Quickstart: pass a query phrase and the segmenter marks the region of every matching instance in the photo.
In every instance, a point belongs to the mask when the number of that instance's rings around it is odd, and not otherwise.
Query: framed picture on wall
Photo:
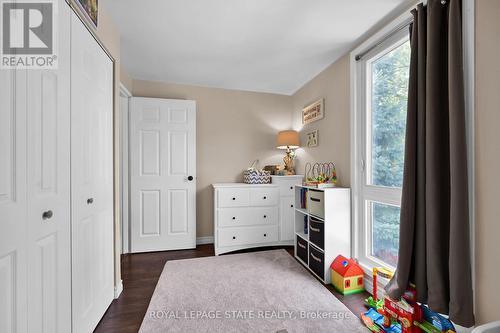
[[[307,147],[317,147],[319,142],[318,141],[318,130],[313,130],[315,131],[308,132],[306,136],[307,136]]]
[[[324,118],[324,100],[323,98],[303,108],[302,115],[302,120],[303,124],[307,124],[321,119]]]
[[[98,23],[98,0],[73,0],[74,3],[78,6],[80,10],[88,21],[94,28],[95,29],[97,29]]]

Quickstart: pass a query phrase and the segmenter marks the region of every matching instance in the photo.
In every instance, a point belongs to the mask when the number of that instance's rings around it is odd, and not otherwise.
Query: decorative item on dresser
[[[286,150],[286,155],[283,159],[285,166],[285,175],[295,175],[294,164],[295,153],[292,151],[300,147],[300,142],[299,133],[293,130],[279,131],[276,142],[276,148]]]
[[[340,254],[346,257],[350,257],[351,245],[350,188],[330,188],[320,189],[313,187],[298,185],[295,188],[295,257],[317,277],[325,284],[331,283],[331,277],[330,266],[334,259]]]
[[[293,199],[294,185],[301,183],[302,176],[284,176],[280,177],[272,176],[273,184],[254,184],[232,183],[213,184],[214,192],[214,249],[216,255],[241,249],[264,246],[285,245],[293,245],[294,220],[293,215],[294,204]]]

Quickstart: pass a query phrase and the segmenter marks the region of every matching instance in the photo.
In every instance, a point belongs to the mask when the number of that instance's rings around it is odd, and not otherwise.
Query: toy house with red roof
[[[332,263],[330,267],[331,268],[332,284],[339,292],[345,295],[352,294],[360,292],[364,290],[364,273],[360,266],[352,259],[349,259],[339,254]]]

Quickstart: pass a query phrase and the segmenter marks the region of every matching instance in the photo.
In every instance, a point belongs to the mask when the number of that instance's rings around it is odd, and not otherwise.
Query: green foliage
[[[372,213],[373,215],[373,225],[372,254],[383,261],[388,263],[393,266],[397,266],[397,261],[399,245],[399,231],[400,211],[399,207],[377,203],[373,203]]]
[[[410,46],[408,41],[404,44],[378,59],[372,65],[372,184],[381,186],[398,187],[402,186],[404,155],[404,149],[409,71],[410,53]]]
[[[372,184],[377,186],[402,187],[404,160],[404,150],[410,57],[410,43],[406,43],[384,55],[372,63],[371,69],[372,77],[372,86],[371,107],[372,113],[371,126],[372,130],[371,141]],[[373,203],[373,227],[372,254],[390,264],[396,267],[399,245],[399,233],[400,211],[399,207]]]

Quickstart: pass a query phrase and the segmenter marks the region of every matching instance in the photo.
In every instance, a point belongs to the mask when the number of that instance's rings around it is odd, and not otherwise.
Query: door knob
[[[193,176],[189,176],[187,177],[188,181],[191,181],[195,178]]]
[[[53,212],[50,210],[43,212],[42,217],[43,220],[51,219],[53,215]]]
[[[92,204],[94,200],[93,198],[88,198],[87,200],[87,204]]]

